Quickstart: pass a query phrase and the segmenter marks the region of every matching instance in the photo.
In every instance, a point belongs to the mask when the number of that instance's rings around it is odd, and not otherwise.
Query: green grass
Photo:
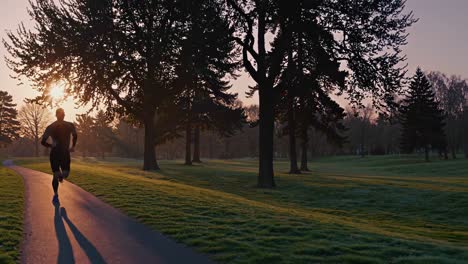
[[[175,239],[211,256],[214,260],[232,263],[452,263],[465,263],[468,258],[468,160],[423,162],[417,157],[337,157],[316,160],[309,165],[313,172],[300,175],[287,175],[288,162],[276,161],[276,173],[278,188],[271,190],[255,189],[257,164],[255,160],[210,161],[197,166],[188,167],[176,162],[161,162],[162,172],[143,172],[139,161],[123,159],[112,159],[108,161],[74,159],[71,181],[149,226]],[[33,169],[49,172],[48,162],[44,159],[22,159],[17,162]]]
[[[10,170],[2,166],[0,161],[0,263],[15,263],[19,261],[20,244],[22,239],[23,208],[24,200],[24,191],[22,178]]]

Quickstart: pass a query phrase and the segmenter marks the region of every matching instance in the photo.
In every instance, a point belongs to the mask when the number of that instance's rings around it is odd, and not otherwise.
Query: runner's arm
[[[42,145],[48,148],[53,146],[51,144],[47,142],[47,138],[48,139],[50,135],[50,131],[49,127],[47,127],[42,137],[41,142]]]
[[[72,148],[74,148],[77,142],[78,137],[75,126],[74,125],[73,123],[72,125]]]

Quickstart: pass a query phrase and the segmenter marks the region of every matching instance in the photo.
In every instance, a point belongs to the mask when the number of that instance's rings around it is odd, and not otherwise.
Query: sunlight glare
[[[64,98],[65,93],[64,91],[64,87],[62,86],[55,86],[50,90],[50,94],[51,98],[57,101]]]

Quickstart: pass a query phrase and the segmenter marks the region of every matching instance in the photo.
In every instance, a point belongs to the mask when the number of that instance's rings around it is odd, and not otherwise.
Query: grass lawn
[[[140,161],[124,159],[110,159],[106,161],[91,159],[75,159],[72,165],[71,181],[149,226],[179,241],[211,256],[214,260],[232,263],[451,263],[466,263],[468,259],[468,160],[435,161],[427,164],[417,157],[337,157],[316,160],[309,165],[313,172],[300,175],[287,175],[288,163],[284,161],[275,162],[278,188],[271,190],[255,189],[257,164],[254,160],[209,161],[197,166],[188,167],[172,161],[162,161],[160,172],[142,172]],[[16,163],[49,173],[49,163],[44,159],[19,159]]]
[[[23,182],[21,177],[10,170],[2,166],[0,161],[0,263],[15,263],[19,261],[19,246],[22,239],[22,235],[24,192]]]

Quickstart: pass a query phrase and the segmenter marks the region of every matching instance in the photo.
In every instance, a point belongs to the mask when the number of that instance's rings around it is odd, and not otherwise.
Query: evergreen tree
[[[104,111],[100,110],[96,115],[94,124],[93,129],[96,138],[95,142],[96,150],[103,160],[105,157],[105,153],[112,151],[112,146],[115,138],[114,133],[110,124],[109,118],[106,115]]]
[[[298,129],[301,140],[301,165],[300,169],[303,171],[309,171],[307,154],[309,146],[309,131],[311,127],[316,131],[321,132],[329,143],[334,146],[341,147],[347,138],[343,135],[347,128],[343,124],[343,120],[345,116],[344,109],[339,106],[326,92],[320,89],[315,90],[310,90],[307,94],[303,94],[298,107]]]
[[[419,67],[411,82],[408,93],[407,98],[403,101],[403,105],[401,109],[401,123],[402,127],[401,136],[401,147],[403,152],[410,153],[420,148],[424,149],[426,161],[429,161],[429,152],[431,148],[436,148],[440,151],[445,151],[446,146],[444,130],[444,118],[443,113],[439,106],[439,104],[435,99],[435,95],[428,80]]]
[[[84,138],[86,140],[80,140],[80,144],[76,145],[81,152],[83,157],[87,156],[91,153],[95,152],[96,147],[94,125],[95,127],[95,118],[87,114],[80,114],[82,115],[77,115],[76,120],[76,125],[77,133],[79,134],[80,138]]]
[[[220,6],[217,0],[202,0],[198,1],[186,1],[184,5],[184,11],[187,15],[181,35],[183,35],[182,48],[177,60],[175,86],[180,92],[177,96],[176,102],[180,115],[179,122],[180,128],[185,131],[186,151],[185,164],[190,165],[194,162],[200,162],[200,130],[214,129],[224,133],[223,129],[228,128],[222,123],[240,124],[243,118],[242,108],[233,106],[238,96],[227,92],[231,87],[226,77],[231,76],[235,77],[234,72],[239,68],[238,53],[235,42],[231,37],[231,30],[227,16],[221,12]],[[194,157],[191,156],[191,146],[193,140],[194,146]]]
[[[17,120],[18,113],[16,109],[16,104],[13,103],[12,96],[5,91],[0,91],[0,146],[5,145],[12,142],[12,140],[19,138],[20,124]]]
[[[116,132],[115,130],[116,138],[115,142],[116,152],[126,157],[141,158],[143,147],[142,140],[144,132],[142,128],[138,126],[126,119],[120,119],[116,125]]]
[[[324,127],[329,127],[330,118],[325,124],[318,120],[326,120],[326,117],[320,115],[326,115],[330,117],[339,117],[335,121],[340,122],[343,116],[343,110],[327,95],[336,89],[343,88],[345,84],[346,72],[340,70],[340,63],[317,44],[318,34],[297,31],[292,33],[289,46],[287,63],[287,67],[281,76],[278,88],[281,88],[286,96],[280,98],[279,109],[279,113],[283,112],[287,120],[287,128],[286,132],[289,137],[289,143],[290,173],[300,173],[297,163],[296,138],[297,133],[300,136],[302,153],[301,160],[301,170],[308,171],[307,164],[307,152],[308,130],[311,125],[322,132],[326,133],[329,129],[323,130]],[[336,136],[336,131],[329,131],[334,133],[328,136],[331,138]],[[300,22],[297,27],[301,26]]]

